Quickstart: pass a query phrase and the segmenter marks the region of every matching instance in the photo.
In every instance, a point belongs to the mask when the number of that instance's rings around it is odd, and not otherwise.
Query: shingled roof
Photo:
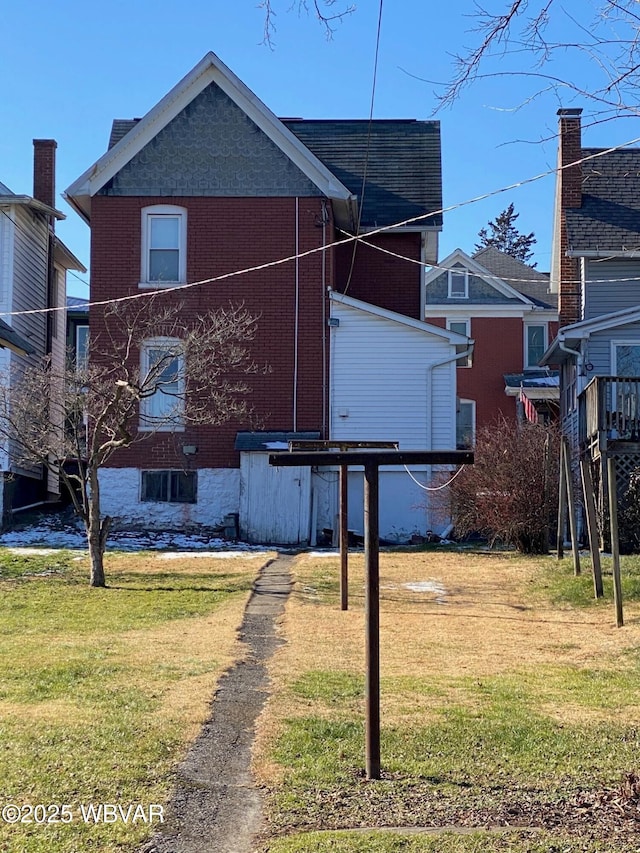
[[[540,271],[524,263],[501,251],[494,246],[488,246],[475,253],[472,257],[476,260],[486,269],[534,302],[538,306],[546,308],[557,308],[558,298],[556,293],[549,293],[550,283],[549,274]]]
[[[580,208],[565,208],[569,251],[604,252],[640,251],[640,149],[627,148],[611,152],[583,163],[582,192],[582,204]],[[582,148],[582,157],[590,157],[605,149]]]
[[[433,214],[419,224],[437,227],[442,226],[442,198],[440,124],[436,121],[396,120],[377,120],[370,123],[366,120],[283,120],[284,124],[303,142],[360,201],[362,182],[366,163],[366,183],[361,223],[365,227],[386,226],[428,213]]]
[[[438,228],[442,226],[442,194],[440,125],[438,121],[394,120],[374,120],[369,133],[369,120],[324,120],[282,119],[283,124],[360,200],[366,164],[366,180],[361,225],[365,227],[387,226],[426,214],[432,214],[418,224]],[[141,119],[116,119],[113,123],[108,148],[117,144]]]

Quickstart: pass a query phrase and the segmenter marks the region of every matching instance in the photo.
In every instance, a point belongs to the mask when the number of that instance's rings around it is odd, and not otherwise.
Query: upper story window
[[[455,268],[448,271],[448,298],[463,299],[468,298],[468,270],[461,268]]]
[[[461,334],[467,337],[471,337],[471,323],[470,319],[465,319],[463,320],[447,321],[447,328],[451,331]],[[467,368],[472,366],[471,355],[467,354],[456,360],[456,366],[459,367]],[[468,346],[463,344],[464,345],[456,345],[456,352],[463,352],[469,348]]]
[[[170,286],[186,282],[186,236],[187,214],[186,209],[169,205],[155,205],[142,209],[142,243],[141,284],[156,287]]]
[[[78,372],[86,371],[88,367],[89,355],[88,345],[89,343],[89,325],[78,325],[75,330],[75,365]]]
[[[142,391],[140,402],[140,430],[170,431],[183,429],[184,397],[184,356],[179,340],[171,338],[156,338],[145,341],[141,354],[141,369],[140,384]]]
[[[536,368],[547,347],[547,324],[527,324],[525,327],[525,359],[524,364],[525,368]]]

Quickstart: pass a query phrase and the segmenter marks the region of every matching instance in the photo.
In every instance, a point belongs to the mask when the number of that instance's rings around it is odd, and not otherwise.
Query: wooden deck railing
[[[640,377],[597,376],[592,379],[579,396],[578,406],[579,416],[579,433],[581,441],[589,443],[597,436],[611,440],[640,441]]]

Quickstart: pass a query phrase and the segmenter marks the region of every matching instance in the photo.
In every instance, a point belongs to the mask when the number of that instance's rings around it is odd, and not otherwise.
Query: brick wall
[[[47,205],[55,208],[55,166],[57,142],[51,139],[34,139],[34,168],[33,197]]]
[[[421,267],[410,260],[404,261],[360,243],[357,248],[351,281],[348,288],[348,295],[393,311],[418,319],[422,317],[420,299]],[[370,242],[404,257],[420,261],[421,236],[417,233],[400,234],[380,234],[370,238]],[[345,292],[353,255],[353,241],[336,248],[336,291]]]
[[[253,423],[228,423],[218,427],[188,427],[183,433],[159,434],[117,454],[110,464],[116,467],[231,467],[239,465],[238,454],[232,449],[238,429],[299,430],[321,430],[323,410],[323,302],[333,274],[331,253],[327,253],[326,283],[322,281],[322,252],[299,260],[299,325],[297,423],[293,423],[296,264],[292,261],[274,267],[180,291],[165,290],[162,298],[169,304],[181,303],[184,314],[194,316],[223,305],[243,303],[246,309],[258,317],[258,332],[250,350],[256,363],[270,366],[270,374],[248,377],[252,390],[248,400],[256,412]],[[171,203],[187,208],[187,281],[193,282],[287,257],[295,253],[295,198],[199,198],[119,197],[99,196],[92,200],[91,300],[96,301],[139,293],[142,208],[153,204]],[[322,245],[321,198],[299,199],[299,252]],[[89,319],[93,340],[103,329],[102,312],[93,308]],[[197,455],[185,458],[180,447],[184,444],[197,446]]]
[[[580,208],[582,203],[582,167],[579,162],[582,155],[581,130],[581,109],[562,109],[558,111],[559,121],[559,166],[561,170],[558,176],[560,187],[560,233],[557,237],[559,248],[560,277],[559,284],[559,317],[561,327],[581,320],[581,302],[580,269],[578,259],[566,257],[569,249],[564,210],[568,208]]]

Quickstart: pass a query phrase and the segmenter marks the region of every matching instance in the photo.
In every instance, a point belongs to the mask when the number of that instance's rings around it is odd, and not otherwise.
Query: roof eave
[[[24,195],[11,195],[9,196],[0,196],[0,204],[8,204],[28,206],[38,211],[47,215],[53,216],[58,220],[62,220],[66,219],[66,215],[62,212],[30,196]]]

